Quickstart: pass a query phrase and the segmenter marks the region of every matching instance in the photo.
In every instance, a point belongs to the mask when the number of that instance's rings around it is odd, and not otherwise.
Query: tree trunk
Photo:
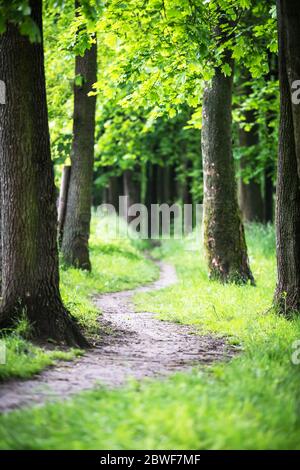
[[[264,172],[264,219],[265,223],[272,223],[274,218],[273,213],[274,215],[274,186],[273,181],[274,165],[269,164],[265,169]]]
[[[162,201],[170,205],[171,201],[171,187],[173,183],[171,180],[171,177],[170,166],[164,166],[163,169],[162,182],[163,190],[163,194],[164,194],[163,198],[164,200]]]
[[[241,178],[240,185],[240,206],[244,222],[258,222],[262,223],[264,220],[264,209],[262,197],[261,192],[261,186],[259,183],[252,179],[246,184]],[[243,168],[243,166],[240,167]]]
[[[279,41],[279,71],[281,100],[280,115],[279,148],[277,184],[276,230],[277,240],[276,246],[277,250],[278,279],[275,297],[275,301],[281,312],[286,313],[300,310],[300,191],[299,187],[300,163],[300,106],[292,103],[292,84],[294,80],[299,80],[300,74],[300,13],[298,1],[289,0],[277,1]]]
[[[147,177],[145,197],[145,204],[147,208],[148,214],[148,237],[151,238],[152,217],[151,216],[151,204],[158,204],[157,183],[157,166],[151,162],[147,162]],[[153,229],[154,231],[154,226]]]
[[[173,164],[172,166],[170,166],[169,176],[170,178],[170,184],[169,188],[170,192],[170,202],[171,204],[175,203],[178,199],[179,195],[178,197],[177,188],[178,188],[176,176],[176,170]]]
[[[1,208],[1,204],[2,199],[1,190],[1,176],[0,178],[0,292],[1,294],[2,284],[2,225]],[[1,115],[1,108],[0,110],[0,117]],[[0,157],[1,155],[1,149],[0,151]],[[0,122],[1,124],[1,120]]]
[[[208,262],[210,277],[225,282],[245,283],[254,281],[249,265],[243,225],[241,221],[237,198],[237,193],[232,152],[232,97],[233,73],[229,76],[224,76],[220,69],[216,69],[211,85],[207,85],[204,92],[203,105],[202,149],[204,180],[204,244]]]
[[[120,177],[113,175],[109,177],[108,196],[108,203],[113,205],[117,214],[119,211],[119,198],[122,194],[122,181],[120,181]]]
[[[140,181],[138,180],[138,176],[135,172],[134,170],[125,170],[123,174],[123,179],[124,195],[128,197],[128,208],[129,208],[133,205],[141,202],[141,192]],[[128,215],[127,216],[127,222],[129,223],[135,218]]]
[[[264,171],[264,223],[273,223],[274,219],[274,197],[275,189],[274,185],[275,165],[275,159],[273,155],[270,155],[266,163]],[[269,52],[268,55],[268,59],[269,71],[265,79],[271,82],[272,81],[276,81],[279,79],[278,62],[278,58],[276,54]],[[273,119],[272,112],[273,111],[269,110],[266,116],[267,134],[268,140],[271,145],[274,139],[273,132],[270,127],[270,125]],[[276,98],[271,96],[267,98],[271,100]]]
[[[241,177],[239,188],[239,194],[240,206],[243,218],[246,222],[263,222],[264,218],[264,208],[261,190],[261,185],[259,182],[252,178],[246,184]],[[250,131],[246,132],[243,128],[239,128],[239,142],[241,148],[249,149],[258,145],[259,140],[258,137],[258,128],[254,124]],[[246,114],[246,122],[252,124],[254,123],[255,116],[249,110]],[[245,168],[249,162],[246,157],[241,157],[240,163],[241,171]]]
[[[62,304],[59,289],[58,255],[57,248],[57,216],[54,181],[53,166],[51,161],[44,70],[43,42],[31,44],[28,37],[22,36],[14,25],[8,23],[6,32],[0,36],[0,74],[7,84],[7,104],[0,107],[0,161],[2,197],[1,203],[2,221],[2,300],[0,314],[0,328],[12,328],[22,314],[26,314],[35,336],[40,339],[51,339],[78,346],[87,346],[86,341]],[[42,31],[42,0],[30,2],[33,19]]]
[[[81,84],[74,84],[74,109],[73,132],[73,140],[71,158],[72,165],[66,215],[62,245],[63,258],[67,264],[82,269],[91,270],[91,264],[89,254],[89,246],[92,194],[93,171],[94,161],[94,141],[96,96],[87,96],[97,79],[97,46],[95,42],[90,49],[86,50],[83,57],[77,56],[75,62],[75,73],[76,77],[81,77]]]
[[[157,203],[161,204],[166,202],[165,199],[165,190],[163,182],[163,179],[164,175],[163,168],[161,165],[157,164],[156,167],[156,189],[157,199]]]
[[[182,183],[182,203],[185,204],[192,204],[193,202],[191,190],[192,186],[192,180],[189,174],[191,170],[191,163],[192,163],[186,156],[183,163],[184,173],[184,180]]]
[[[67,165],[63,167],[62,179],[59,197],[58,212],[58,234],[59,244],[61,244],[63,236],[63,230],[65,219],[67,203],[68,198],[68,194],[70,179],[71,170],[71,166]]]

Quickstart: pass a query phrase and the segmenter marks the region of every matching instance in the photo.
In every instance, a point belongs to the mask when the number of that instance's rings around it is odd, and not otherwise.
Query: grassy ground
[[[139,248],[143,247],[138,242],[132,243],[127,239],[107,240],[107,229],[94,216],[91,240],[91,256],[93,268],[91,273],[61,266],[61,289],[63,300],[70,311],[77,319],[85,331],[87,336],[94,336],[98,331],[97,318],[99,314],[92,301],[93,294],[130,289],[142,283],[146,283],[156,279],[158,272],[156,266],[144,258]],[[6,346],[6,364],[0,364],[0,381],[14,377],[26,378],[40,371],[47,366],[53,364],[57,359],[70,360],[81,353],[77,350],[62,351],[58,349],[48,350],[35,346],[27,339],[30,333],[25,320],[21,320],[18,328],[12,333],[8,332],[1,339],[0,347]],[[56,345],[51,344],[52,348]]]
[[[175,264],[180,278],[179,285],[151,294],[139,294],[136,299],[138,309],[156,312],[160,318],[195,325],[199,330],[229,336],[232,344],[239,344],[244,350],[233,360],[228,363],[215,365],[205,370],[195,369],[193,373],[179,374],[163,381],[146,381],[141,384],[132,383],[121,390],[111,391],[100,389],[85,393],[73,400],[36,409],[14,412],[0,418],[0,447],[12,449],[64,449],[241,449],[300,449],[300,366],[293,365],[291,359],[293,342],[300,338],[300,320],[287,321],[268,309],[271,304],[275,280],[274,238],[272,229],[253,226],[248,232],[251,263],[257,282],[257,287],[222,286],[207,280],[204,262],[200,254],[186,251],[190,243],[166,242],[159,253]]]

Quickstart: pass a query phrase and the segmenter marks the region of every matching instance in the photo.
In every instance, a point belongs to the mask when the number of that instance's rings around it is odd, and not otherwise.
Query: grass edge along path
[[[272,228],[264,229],[254,225],[248,232],[251,260],[257,279],[257,287],[220,286],[214,283],[205,284],[201,273],[204,268],[199,255],[176,248],[178,254],[174,257],[174,244],[167,242],[163,246],[164,257],[175,262],[181,281],[174,293],[173,286],[151,296],[151,307],[162,318],[197,325],[200,329],[230,336],[232,342],[242,346],[243,352],[229,363],[218,363],[204,370],[195,369],[192,373],[177,374],[163,381],[156,380],[130,384],[122,389],[114,390],[97,389],[60,404],[53,404],[40,408],[14,412],[0,418],[0,447],[7,449],[214,449],[300,449],[300,379],[299,366],[292,365],[293,341],[300,338],[300,320],[288,321],[269,310],[275,279],[274,241]],[[210,301],[216,303],[215,307],[202,306],[196,295],[200,296],[210,288]],[[137,309],[146,308],[149,302],[147,294],[137,295]],[[177,297],[172,300],[176,292],[185,296],[186,302],[181,304]],[[194,289],[195,299],[187,289]]]
[[[65,304],[71,313],[77,320],[88,337],[92,340],[99,332],[98,318],[100,313],[93,302],[93,295],[108,292],[119,291],[136,287],[156,280],[158,276],[158,268],[154,263],[145,258],[142,251],[144,247],[141,241],[132,242],[124,237],[118,240],[110,240],[107,233],[100,220],[94,217],[90,244],[92,265],[93,269],[91,273],[73,268],[67,268],[61,265],[60,274],[61,280],[60,284],[62,296]],[[0,381],[15,378],[28,378],[41,371],[48,366],[55,364],[57,360],[72,360],[83,352],[76,349],[64,349],[52,343],[43,347],[30,343],[30,330],[24,316],[24,318],[13,332],[4,332],[1,337],[1,349],[6,349],[6,364],[0,364]]]

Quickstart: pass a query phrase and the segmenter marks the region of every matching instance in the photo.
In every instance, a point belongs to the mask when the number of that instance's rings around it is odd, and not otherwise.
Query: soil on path
[[[146,377],[157,377],[188,369],[200,363],[205,364],[232,356],[232,351],[224,340],[207,335],[201,336],[191,327],[159,320],[151,312],[135,313],[132,298],[135,293],[153,291],[167,287],[177,282],[175,269],[170,265],[160,262],[160,279],[150,285],[123,292],[105,294],[95,298],[95,302],[102,314],[99,319],[102,336],[98,345],[80,358],[70,362],[61,362],[57,365],[42,372],[29,380],[13,380],[0,384],[0,411],[4,412],[27,405],[41,404],[47,401],[55,399],[63,399],[75,393],[92,388],[98,384],[110,387],[116,387],[125,383],[129,378],[142,379]]]

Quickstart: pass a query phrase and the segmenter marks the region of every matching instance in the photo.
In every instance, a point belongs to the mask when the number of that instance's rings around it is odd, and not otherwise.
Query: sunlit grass
[[[173,286],[160,292],[140,294],[135,297],[138,310],[144,311],[151,308],[151,312],[159,314],[159,318],[196,326],[202,332],[213,332],[217,334],[229,336],[233,339],[246,341],[251,340],[252,334],[261,334],[264,329],[273,328],[275,324],[286,323],[284,319],[275,316],[270,309],[274,292],[275,284],[274,232],[272,227],[253,225],[248,231],[248,239],[250,262],[256,281],[256,288],[250,285],[244,286],[226,284],[222,285],[217,282],[208,280],[206,264],[201,250],[189,251],[192,241],[170,241],[155,251],[157,256],[162,256],[167,260],[175,265],[179,278],[179,284]]]
[[[88,333],[95,333],[98,329],[97,319],[99,313],[92,301],[92,295],[108,292],[114,292],[124,290],[131,289],[141,284],[146,284],[156,279],[158,275],[158,269],[151,261],[147,260],[139,248],[142,247],[141,242],[135,242],[126,237],[126,233],[123,233],[123,237],[118,239],[109,237],[109,228],[110,218],[105,222],[94,216],[90,244],[92,267],[92,273],[72,268],[61,269],[61,290],[65,303],[73,314]],[[120,222],[122,231],[125,231],[125,225]],[[114,223],[112,219],[111,224]]]
[[[100,332],[97,320],[100,314],[93,302],[93,295],[108,292],[130,289],[156,279],[158,272],[157,267],[143,256],[139,248],[142,247],[141,242],[132,242],[126,237],[117,240],[109,239],[107,231],[107,224],[98,218],[94,216],[93,220],[91,242],[91,257],[93,269],[91,273],[71,268],[61,267],[61,291],[64,302],[71,313],[78,321],[88,338]],[[18,328],[12,334],[8,333],[1,337],[2,344],[6,345],[6,364],[0,364],[0,380],[15,377],[26,378],[53,364],[58,359],[70,360],[78,354],[77,350],[63,351],[59,350],[59,345],[54,351],[35,346],[28,340],[29,332],[26,323],[21,322]],[[126,228],[123,223],[122,230]],[[51,343],[52,350],[55,345]]]
[[[6,364],[0,364],[0,380],[4,380],[12,377],[27,378],[39,372],[46,367],[53,364],[58,360],[73,360],[80,352],[74,349],[66,351],[55,350],[51,351],[35,346],[21,336],[16,334],[11,334],[1,339],[6,345]]]
[[[166,242],[160,250],[165,259],[176,264],[179,276],[179,285],[149,294],[140,294],[136,297],[138,309],[156,312],[160,318],[194,325],[199,330],[229,337],[231,342],[240,344],[242,348],[233,360],[206,368],[197,368],[191,373],[182,373],[161,381],[156,380],[133,383],[115,391],[100,389],[83,394],[74,399],[36,409],[15,412],[0,418],[0,447],[11,449],[249,449],[300,449],[300,366],[293,365],[291,361],[294,339],[300,339],[300,321],[296,319],[289,321],[277,316],[270,309],[275,281],[274,240],[273,229],[253,226],[247,231],[252,267],[256,277],[257,287],[222,286],[208,281],[204,263],[200,254],[189,253],[181,242]]]

